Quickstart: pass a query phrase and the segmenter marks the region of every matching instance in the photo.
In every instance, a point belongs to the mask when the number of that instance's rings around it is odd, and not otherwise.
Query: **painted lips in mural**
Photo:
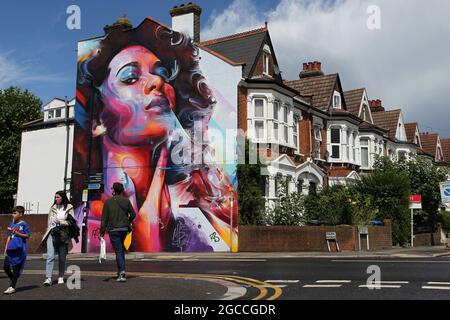
[[[200,148],[205,158],[212,158],[211,152],[216,146],[207,139],[193,140],[195,128],[200,127],[204,137],[208,136],[209,122],[218,103],[200,68],[199,49],[186,35],[175,32],[147,18],[138,28],[127,30],[113,30],[104,37],[80,42],[79,47],[75,137],[72,175],[74,179],[73,197],[78,206],[78,216],[82,219],[81,193],[87,183],[85,177],[93,173],[104,173],[104,191],[91,194],[88,203],[87,237],[89,253],[98,251],[100,244],[98,235],[103,204],[111,196],[111,187],[114,182],[122,182],[137,214],[132,233],[127,239],[131,250],[145,252],[178,251],[228,251],[232,237],[233,249],[237,250],[237,205],[235,168],[230,176],[220,166],[210,162],[200,165],[191,165],[189,161],[179,163],[171,157],[172,151],[181,145],[190,145],[192,148],[181,148],[181,153]],[[225,129],[230,125],[226,120],[216,122]],[[182,154],[183,159],[191,160],[192,154]]]

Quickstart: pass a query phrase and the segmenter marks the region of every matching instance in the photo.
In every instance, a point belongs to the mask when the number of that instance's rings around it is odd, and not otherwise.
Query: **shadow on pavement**
[[[104,282],[108,282],[112,280],[114,281],[118,278],[115,276],[113,277],[109,277],[105,279],[101,280]],[[127,276],[127,278],[126,276],[127,280],[133,279],[135,278],[139,278],[135,276]]]
[[[16,293],[20,292],[27,291],[35,289],[40,288],[40,286],[34,285],[32,286],[19,287],[16,289]]]

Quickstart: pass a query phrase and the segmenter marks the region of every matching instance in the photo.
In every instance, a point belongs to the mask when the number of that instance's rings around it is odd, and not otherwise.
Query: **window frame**
[[[266,75],[270,75],[269,70],[270,61],[269,54],[267,51],[263,51],[263,74]]]
[[[338,91],[334,91],[333,96],[333,109],[342,109],[342,96]],[[336,105],[336,99],[334,99],[338,97],[339,99],[339,106]]]
[[[341,150],[342,142],[341,131],[342,133],[342,128],[338,127],[330,127],[330,146],[331,150],[330,154],[330,158],[337,161],[342,159]],[[339,141],[338,143],[334,142],[332,142],[333,134],[332,135],[333,130],[337,130],[339,133]],[[337,158],[333,157],[333,147],[338,147],[339,157]]]
[[[364,168],[370,168],[370,147],[369,149],[370,143],[370,139],[366,137],[362,137],[364,138],[360,138],[360,145],[361,167]],[[363,160],[363,149],[367,150],[367,166],[364,165]],[[363,144],[363,141],[367,141],[367,144]]]

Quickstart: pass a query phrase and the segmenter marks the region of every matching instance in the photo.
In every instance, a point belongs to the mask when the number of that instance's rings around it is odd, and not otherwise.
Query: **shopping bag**
[[[100,252],[99,259],[99,263],[102,263],[102,260],[106,260],[106,243],[103,237],[99,240],[101,240]]]

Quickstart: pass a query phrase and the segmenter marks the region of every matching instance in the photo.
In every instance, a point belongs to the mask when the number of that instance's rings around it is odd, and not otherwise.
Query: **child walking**
[[[4,270],[10,279],[10,287],[3,294],[13,294],[19,277],[22,274],[27,256],[27,245],[26,241],[30,236],[30,229],[28,223],[22,220],[25,210],[23,206],[16,206],[12,212],[13,221],[8,228],[8,232],[9,236],[6,243],[5,252]]]

